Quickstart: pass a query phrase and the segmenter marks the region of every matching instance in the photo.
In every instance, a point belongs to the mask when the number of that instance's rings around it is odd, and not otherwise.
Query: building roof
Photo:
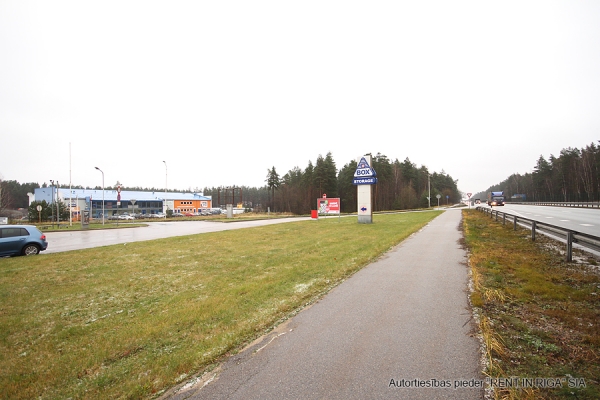
[[[195,193],[173,192],[168,192],[150,191],[127,191],[121,190],[121,201],[127,201],[131,200],[142,201],[153,201],[151,200],[163,201],[166,197],[166,200],[212,200],[211,196],[204,196],[201,194]],[[117,201],[117,190],[76,189],[58,188],[59,197],[63,199],[76,198],[83,198],[90,197],[94,200],[102,200],[104,191],[104,201]]]

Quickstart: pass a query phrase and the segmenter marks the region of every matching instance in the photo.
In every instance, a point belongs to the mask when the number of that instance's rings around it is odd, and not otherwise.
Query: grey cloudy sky
[[[210,1],[49,1],[1,0],[0,5],[0,178],[22,182],[58,182],[90,186],[101,185],[101,175],[94,167],[103,169],[107,186],[119,181],[127,186],[164,187],[167,161],[168,187],[182,189],[229,185],[264,186],[267,170],[274,166],[281,176],[296,166],[302,168],[331,152],[338,168],[366,153],[382,153],[392,160],[409,158],[415,165],[450,174],[463,192],[478,192],[513,174],[531,172],[539,156],[557,155],[565,147],[581,148],[600,139],[600,1],[379,1],[369,2],[347,1]]]

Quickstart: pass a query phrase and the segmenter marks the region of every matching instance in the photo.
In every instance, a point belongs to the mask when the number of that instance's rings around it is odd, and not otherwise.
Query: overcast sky
[[[96,166],[104,170],[106,187],[119,181],[126,186],[157,187],[184,189],[235,185],[264,186],[268,169],[274,167],[281,176],[296,166],[302,169],[330,151],[338,168],[367,153],[382,153],[392,160],[408,158],[417,165],[453,176],[462,192],[480,192],[514,174],[531,172],[539,156],[558,155],[564,147],[582,148],[600,139],[600,1],[358,1],[46,1],[0,0],[0,179],[43,183],[51,180],[90,187],[103,184]]]

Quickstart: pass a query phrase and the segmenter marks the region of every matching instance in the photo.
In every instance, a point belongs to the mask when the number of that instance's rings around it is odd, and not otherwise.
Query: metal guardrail
[[[495,210],[485,207],[478,206],[476,209],[490,215],[491,219],[495,217],[496,221],[502,220],[502,224],[506,225],[507,219],[511,220],[516,231],[518,224],[527,226],[531,231],[531,239],[535,241],[537,230],[558,238],[566,243],[566,262],[572,262],[572,252],[574,243],[584,248],[596,251],[600,251],[600,237],[564,228],[527,218],[521,217],[516,215]]]
[[[589,208],[596,208],[600,209],[600,202],[561,202],[553,201],[549,202],[545,201],[520,202],[510,201],[505,202],[508,204],[533,205],[553,206],[562,207],[566,207]]]

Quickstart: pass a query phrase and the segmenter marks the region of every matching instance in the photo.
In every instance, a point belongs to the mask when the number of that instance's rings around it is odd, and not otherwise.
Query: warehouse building
[[[35,189],[34,196],[30,196],[30,201],[45,201],[50,204],[58,200],[71,207],[71,211],[76,215],[85,210],[91,210],[90,215],[94,218],[102,218],[103,202],[106,217],[125,213],[134,214],[151,214],[166,213],[167,210],[171,210],[175,213],[198,213],[212,207],[212,198],[196,193],[141,191],[123,191],[113,190],[79,189],[58,188],[52,186],[48,187]]]

